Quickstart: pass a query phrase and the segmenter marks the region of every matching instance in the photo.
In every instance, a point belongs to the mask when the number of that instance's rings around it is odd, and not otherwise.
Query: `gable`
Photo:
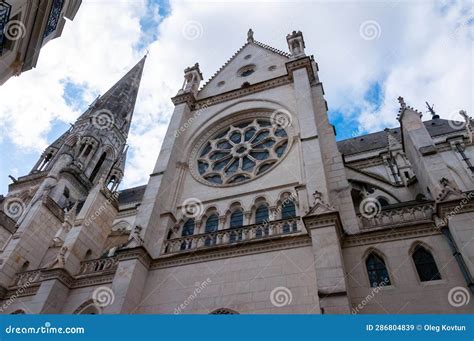
[[[285,75],[287,73],[285,63],[288,62],[288,56],[284,53],[274,49],[255,41],[246,44],[204,85],[197,95],[197,99],[201,99],[241,88],[243,83],[247,82],[253,84]],[[253,72],[248,72],[242,76],[242,72],[253,68]]]

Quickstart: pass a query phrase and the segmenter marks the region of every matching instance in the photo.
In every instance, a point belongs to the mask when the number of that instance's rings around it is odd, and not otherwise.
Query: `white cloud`
[[[424,100],[434,103],[439,113],[446,116],[454,110],[465,108],[472,116],[472,37],[470,33],[473,24],[464,24],[472,16],[468,3],[457,2],[444,7],[430,1],[358,2],[234,2],[172,1],[170,14],[157,27],[158,39],[148,46],[150,53],[146,64],[129,140],[131,148],[126,171],[125,186],[139,185],[146,182],[158,155],[167,124],[173,109],[170,99],[181,86],[184,68],[198,62],[206,80],[245,42],[247,29],[254,28],[256,39],[286,52],[286,34],[294,30],[301,30],[304,34],[307,53],[316,56],[330,109],[339,110],[350,116],[357,107],[362,113],[357,119],[362,129],[371,131],[395,125],[398,108],[397,97],[403,95],[408,103],[424,111]],[[50,43],[43,49],[37,69],[10,80],[0,91],[4,107],[0,114],[0,127],[8,138],[20,148],[42,149],[46,145],[45,136],[54,120],[70,122],[79,114],[68,107],[62,97],[63,79],[87,86],[87,99],[91,100],[97,92],[104,92],[136,62],[143,51],[137,51],[133,48],[148,41],[140,30],[140,18],[158,15],[156,9],[147,11],[145,1],[131,1],[113,2],[104,1],[84,1],[74,22],[68,22],[62,37]],[[384,97],[379,110],[364,98],[365,93],[374,82],[380,82]],[[381,29],[379,38],[366,41],[360,34],[360,25],[367,20],[377,21]],[[183,32],[191,22],[197,22],[197,38],[191,40]],[[145,33],[155,35],[149,28]]]

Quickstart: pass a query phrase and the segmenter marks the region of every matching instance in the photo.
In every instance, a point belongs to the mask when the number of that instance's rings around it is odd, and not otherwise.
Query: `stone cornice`
[[[16,182],[9,184],[9,188],[11,186],[19,185],[19,184],[35,180],[42,178],[48,174],[48,170],[44,170],[46,171],[36,172],[23,176],[19,177]]]
[[[142,246],[138,246],[138,247],[127,249],[122,249],[117,251],[116,255],[118,260],[120,261],[124,260],[137,259],[147,268],[149,268],[151,263],[152,263],[152,258],[146,249]]]
[[[250,85],[246,87],[237,89],[213,96],[198,100],[195,104],[195,109],[199,109],[211,106],[216,104],[234,99],[262,91],[291,83],[291,78],[287,75],[283,75],[275,78]]]
[[[336,226],[339,231],[342,227],[339,215],[337,211],[332,211],[334,212],[330,212],[314,215],[307,215],[302,218],[306,227],[308,230],[326,227],[329,226]]]
[[[291,78],[292,80],[293,76],[293,72],[298,69],[302,68],[306,68],[310,82],[314,82],[315,78],[314,71],[312,67],[312,62],[310,57],[308,56],[305,57],[290,61],[285,64],[288,74]]]
[[[292,238],[283,238],[276,240],[263,240],[258,243],[253,243],[243,244],[237,247],[225,247],[213,251],[205,250],[200,250],[190,253],[179,254],[168,256],[163,256],[156,259],[152,262],[150,269],[155,269],[171,267],[203,262],[207,261],[234,257],[260,253],[309,246],[311,245],[311,240],[308,235],[300,235]]]
[[[440,218],[444,218],[446,216],[451,216],[455,214],[465,213],[474,211],[474,192],[464,192],[465,197],[463,198],[457,199],[449,201],[441,202],[436,204],[436,213]]]
[[[174,98],[173,96],[172,100],[173,104],[176,106],[183,103],[187,103],[189,107],[193,107],[196,100],[194,94],[190,92],[187,92],[176,95]]]
[[[435,228],[433,223],[427,223],[414,227],[410,226],[396,229],[389,228],[375,231],[370,231],[358,234],[343,237],[342,244],[343,248],[386,242],[403,239],[425,236],[436,235],[440,234],[439,230]]]

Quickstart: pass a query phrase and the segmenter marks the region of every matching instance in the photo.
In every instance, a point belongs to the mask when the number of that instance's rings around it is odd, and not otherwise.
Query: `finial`
[[[253,35],[254,33],[252,29],[251,28],[248,30],[247,37],[247,42],[254,42],[254,38]]]
[[[433,119],[438,119],[440,118],[439,115],[438,116],[434,110],[434,105],[430,105],[426,100],[425,102],[427,106],[428,110],[432,116]]]
[[[398,99],[401,109],[405,109],[406,108],[406,104],[403,97],[399,96]]]
[[[470,117],[468,116],[466,111],[464,110],[460,110],[459,113],[466,121],[469,121]]]

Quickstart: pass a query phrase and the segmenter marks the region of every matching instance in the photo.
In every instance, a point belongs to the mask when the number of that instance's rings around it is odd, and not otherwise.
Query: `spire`
[[[125,135],[127,135],[130,127],[133,112],[143,71],[145,61],[147,56],[145,55],[135,66],[114,85],[103,95],[96,99],[89,108],[79,119],[80,120],[85,117],[92,117],[100,125],[110,127],[114,125]]]

